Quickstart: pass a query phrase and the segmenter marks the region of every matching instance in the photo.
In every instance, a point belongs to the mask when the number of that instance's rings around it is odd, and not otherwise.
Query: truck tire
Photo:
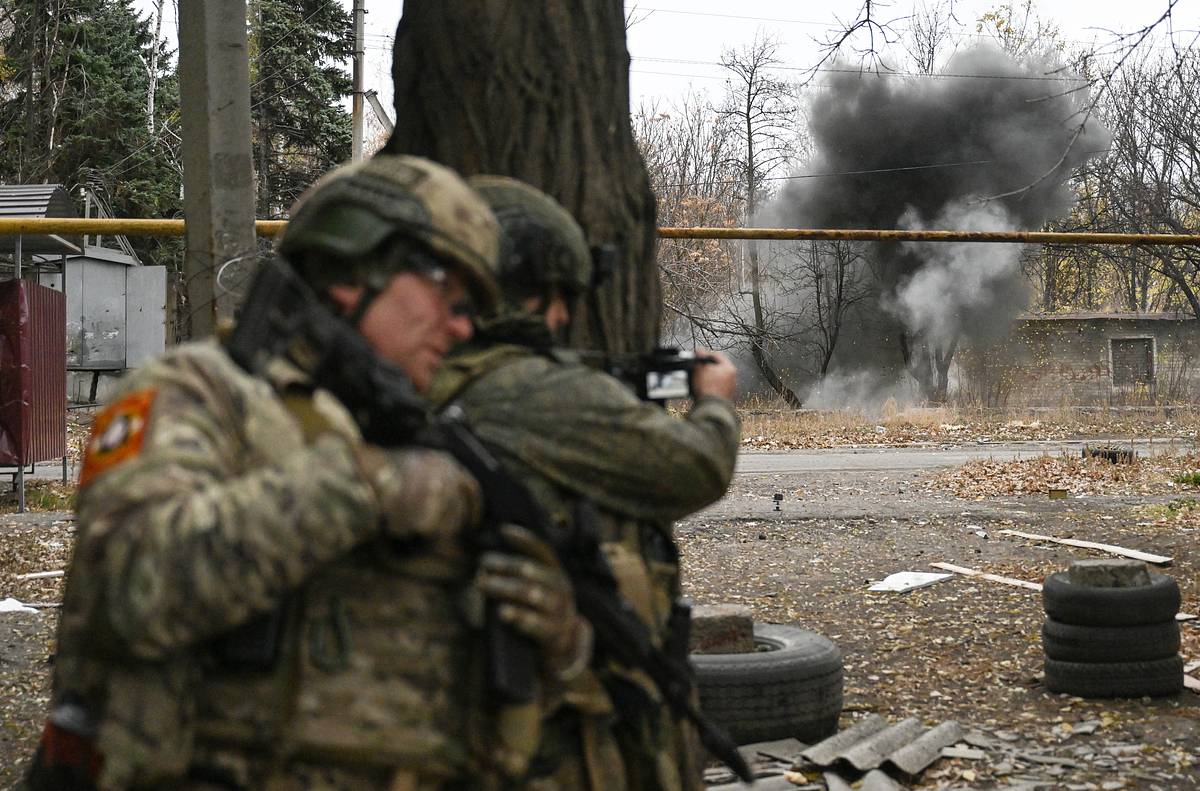
[[[1088,698],[1166,696],[1177,694],[1184,689],[1182,658],[1176,657],[1151,661],[1098,663],[1068,662],[1045,659],[1045,685],[1048,691]]]
[[[1046,658],[1059,661],[1096,663],[1117,662],[1138,662],[1171,658],[1178,653],[1180,646],[1180,628],[1174,620],[1154,624],[1120,627],[1082,626],[1061,623],[1048,618],[1043,625],[1043,647]]]
[[[818,634],[790,626],[754,624],[754,640],[759,649],[756,653],[724,654],[692,654],[690,660],[696,674],[701,710],[740,744],[789,738],[811,743],[835,733],[843,701],[843,669],[841,652],[830,640]]]
[[[1171,576],[1150,572],[1151,584],[1147,586],[1119,588],[1109,588],[1082,586],[1071,583],[1066,572],[1056,572],[1047,576],[1042,590],[1044,609],[1049,617],[1063,624],[1108,627],[1156,624],[1173,620],[1181,601],[1179,587]]]

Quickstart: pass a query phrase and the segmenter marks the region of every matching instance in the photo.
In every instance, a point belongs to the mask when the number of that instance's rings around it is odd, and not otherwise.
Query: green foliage
[[[1174,482],[1178,484],[1197,486],[1200,486],[1200,472],[1193,472],[1181,474],[1175,477]]]
[[[154,41],[148,20],[139,18],[128,0],[8,0],[10,25],[0,36],[4,67],[0,75],[0,181],[15,183],[58,182],[73,190],[86,183],[106,198],[115,215],[127,217],[171,217],[180,214],[180,172],[173,144],[177,134],[157,119],[152,131],[147,106],[152,48],[163,45]],[[166,57],[158,58],[157,108],[168,114],[177,114],[178,90]],[[140,251],[153,260],[176,252],[179,246],[139,240]]]
[[[280,217],[301,193],[324,172],[351,157],[351,118],[340,102],[352,92],[352,83],[343,65],[352,55],[351,16],[338,4],[320,0],[252,0],[248,6],[251,61],[251,102],[258,190],[257,210],[260,217]]]

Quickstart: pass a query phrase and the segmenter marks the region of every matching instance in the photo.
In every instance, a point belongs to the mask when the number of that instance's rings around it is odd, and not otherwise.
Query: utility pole
[[[354,39],[353,72],[352,123],[352,161],[360,161],[363,155],[364,129],[364,65],[365,55],[364,32],[365,0],[353,0],[353,25]]]
[[[179,2],[180,84],[183,137],[182,153],[187,246],[184,265],[187,305],[187,332],[191,339],[214,335],[218,318],[231,320],[238,301],[237,289],[248,282],[256,249],[254,220],[255,198],[251,152],[250,93],[245,0],[224,0],[220,2]]]

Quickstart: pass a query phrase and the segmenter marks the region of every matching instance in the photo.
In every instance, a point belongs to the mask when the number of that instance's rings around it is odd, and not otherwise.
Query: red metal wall
[[[66,395],[65,342],[65,299],[62,293],[25,280],[0,281],[0,465],[23,465],[59,458],[65,454]]]

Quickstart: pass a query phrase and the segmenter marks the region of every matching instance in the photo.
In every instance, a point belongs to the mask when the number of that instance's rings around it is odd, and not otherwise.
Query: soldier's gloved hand
[[[549,672],[564,682],[581,673],[591,659],[592,635],[590,624],[576,613],[572,586],[551,548],[528,530],[514,525],[504,525],[500,532],[513,552],[487,552],[481,558],[475,584],[485,597],[499,603],[498,617],[541,645]]]
[[[356,450],[360,463],[379,500],[383,513],[385,531],[400,539],[429,538],[457,534],[461,529],[476,524],[481,516],[481,496],[478,481],[447,453],[427,449],[384,450],[375,446],[361,445]]]

